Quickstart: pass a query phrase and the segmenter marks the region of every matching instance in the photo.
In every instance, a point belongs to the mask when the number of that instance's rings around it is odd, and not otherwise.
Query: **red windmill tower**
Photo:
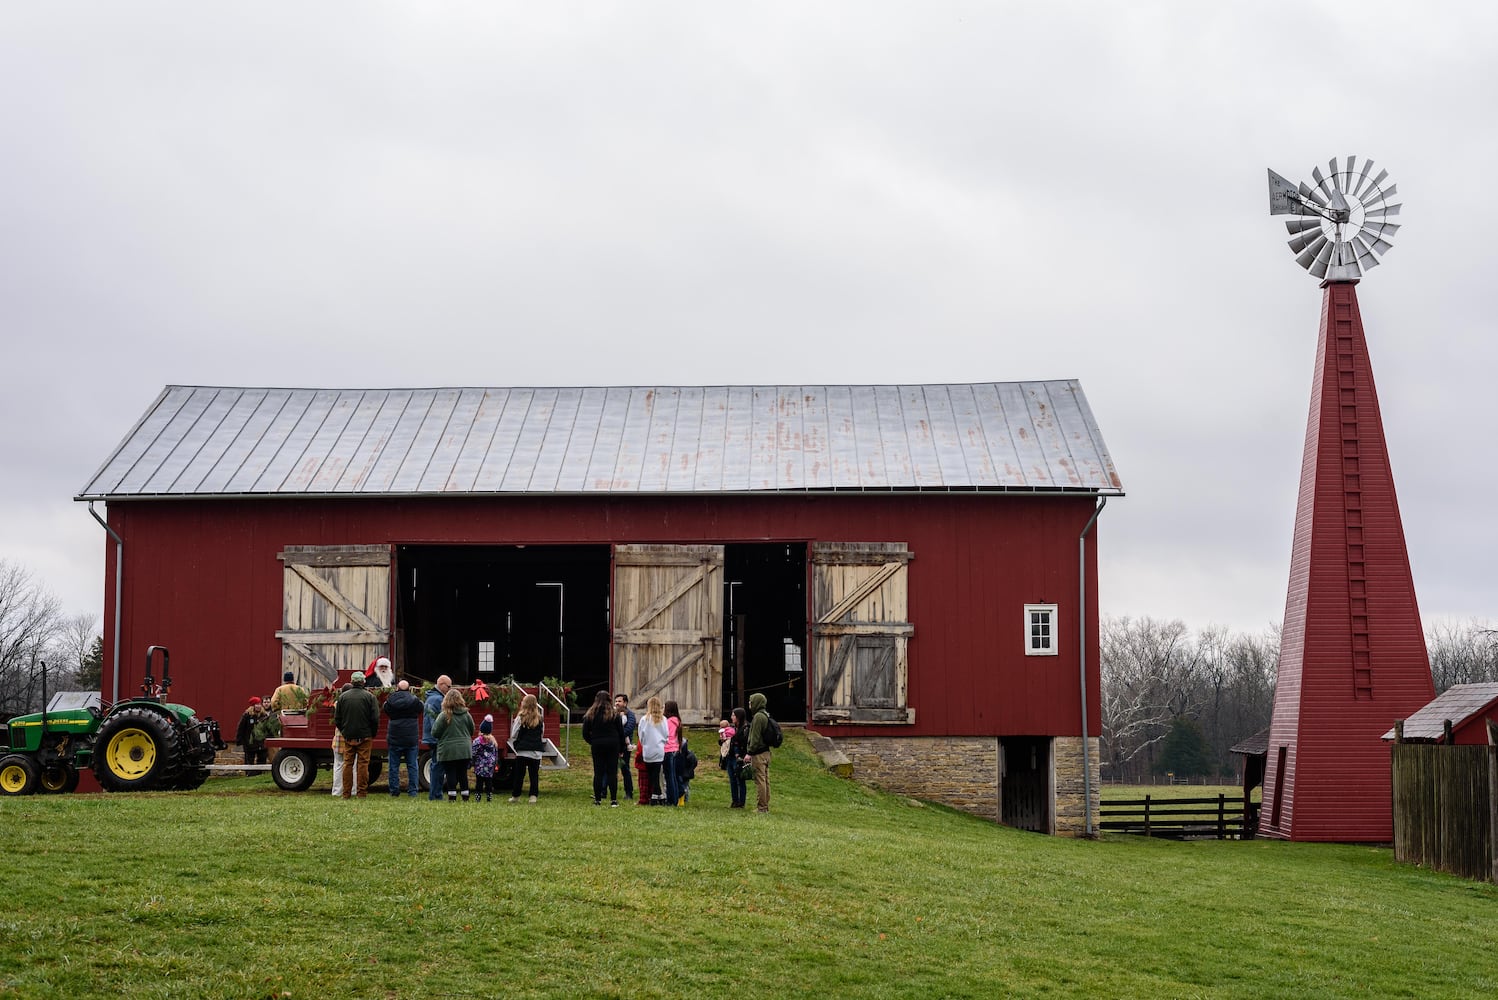
[[[1393,839],[1389,749],[1381,734],[1432,699],[1434,691],[1362,321],[1354,288],[1364,270],[1377,265],[1398,226],[1388,221],[1401,207],[1388,201],[1397,188],[1385,185],[1386,170],[1371,176],[1372,163],[1349,156],[1342,171],[1333,157],[1328,176],[1313,168],[1314,185],[1295,184],[1269,171],[1271,213],[1298,216],[1287,223],[1298,262],[1322,282],[1323,305],[1298,499],[1289,582],[1265,772],[1259,832],[1265,836],[1303,841],[1385,842]]]

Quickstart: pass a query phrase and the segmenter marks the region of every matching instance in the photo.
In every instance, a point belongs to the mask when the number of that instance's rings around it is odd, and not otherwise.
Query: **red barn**
[[[1081,833],[1095,814],[1098,716],[1096,515],[1121,483],[1076,381],[921,386],[717,387],[366,390],[166,387],[76,499],[107,502],[106,638],[104,696],[133,691],[147,644],[171,648],[177,698],[221,719],[234,720],[249,695],[267,693],[285,669],[313,684],[385,652],[412,677],[566,679],[587,703],[597,689],[676,698],[688,723],[713,722],[760,690],[779,720],[804,723],[837,740],[862,779],[1032,829]]]

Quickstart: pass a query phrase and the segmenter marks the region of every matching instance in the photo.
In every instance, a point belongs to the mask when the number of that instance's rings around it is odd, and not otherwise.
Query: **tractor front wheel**
[[[47,793],[70,793],[76,790],[80,777],[78,770],[70,764],[58,761],[40,769],[39,780],[40,791]]]
[[[160,711],[147,707],[127,706],[112,713],[100,726],[95,743],[94,773],[105,791],[136,791],[172,787],[172,781],[182,770],[183,756],[175,727]]]
[[[7,796],[29,795],[36,791],[39,783],[38,768],[31,758],[17,753],[0,758],[0,794]]]

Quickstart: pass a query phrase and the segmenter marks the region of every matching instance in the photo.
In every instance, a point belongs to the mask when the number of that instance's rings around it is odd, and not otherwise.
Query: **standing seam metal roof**
[[[75,499],[79,500],[137,497],[748,493],[824,491],[985,491],[1122,493],[1121,483],[1077,380],[1031,382],[860,386],[316,389],[167,386]]]

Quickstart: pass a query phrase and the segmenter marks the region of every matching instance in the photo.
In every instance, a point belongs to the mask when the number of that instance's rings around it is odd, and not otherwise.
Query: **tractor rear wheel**
[[[40,769],[39,779],[40,791],[47,793],[70,793],[76,790],[80,778],[78,770],[71,764],[58,761]]]
[[[184,757],[175,726],[157,709],[141,706],[126,706],[110,714],[99,727],[95,743],[94,773],[105,791],[135,791],[170,788],[183,769]]]
[[[272,778],[278,787],[288,791],[304,791],[311,787],[317,776],[317,763],[310,753],[298,750],[280,749],[271,763]]]
[[[39,769],[31,758],[17,753],[0,758],[0,795],[14,796],[34,794],[39,784]]]

